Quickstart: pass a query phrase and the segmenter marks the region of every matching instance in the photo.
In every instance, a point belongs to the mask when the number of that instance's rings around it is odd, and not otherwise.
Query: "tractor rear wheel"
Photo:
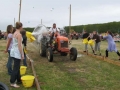
[[[47,53],[47,58],[49,62],[52,62],[53,60],[53,52],[51,48],[48,48],[47,51],[46,55]]]
[[[67,56],[67,53],[63,52],[59,53],[62,55],[60,56]]]
[[[10,90],[8,88],[4,83],[0,82],[0,90]]]
[[[47,40],[44,36],[41,40],[40,44],[39,45],[39,50],[40,56],[41,56],[45,57],[46,55],[46,51],[47,45],[46,47]]]
[[[74,61],[77,59],[77,49],[73,47],[70,49],[70,59]]]

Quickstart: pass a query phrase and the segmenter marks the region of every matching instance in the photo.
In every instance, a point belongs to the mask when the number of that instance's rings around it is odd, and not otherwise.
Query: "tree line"
[[[90,32],[94,31],[98,31],[99,33],[103,33],[109,30],[114,33],[120,33],[120,22],[108,22],[110,23],[97,24],[93,24],[83,25],[71,26],[71,30],[73,30],[79,33],[82,33],[83,30],[85,30],[90,33]],[[27,31],[33,32],[34,28],[23,28]],[[69,33],[69,26],[66,26],[64,27],[67,33]]]
[[[114,33],[120,33],[120,22],[108,22],[110,23],[97,24],[93,24],[83,25],[71,26],[71,30],[73,30],[79,33],[80,33],[84,30],[88,31],[86,32],[98,31],[99,33],[103,33],[109,30]],[[66,26],[65,29],[68,34],[69,31],[69,26]]]

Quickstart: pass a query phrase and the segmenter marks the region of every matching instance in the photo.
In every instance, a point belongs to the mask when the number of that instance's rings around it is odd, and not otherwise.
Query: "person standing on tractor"
[[[57,28],[55,23],[54,23],[52,28],[50,28],[49,32],[50,30],[50,45],[52,42],[52,40],[56,37],[53,35],[58,34],[59,34],[60,30]]]
[[[50,31],[50,34],[55,33],[59,33],[60,31],[56,26],[55,22],[53,25],[53,27],[51,27],[49,31]]]

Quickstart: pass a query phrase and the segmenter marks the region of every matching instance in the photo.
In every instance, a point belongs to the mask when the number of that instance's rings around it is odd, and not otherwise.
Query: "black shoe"
[[[95,53],[94,49],[93,51],[93,55]]]
[[[98,54],[93,54],[96,55]]]

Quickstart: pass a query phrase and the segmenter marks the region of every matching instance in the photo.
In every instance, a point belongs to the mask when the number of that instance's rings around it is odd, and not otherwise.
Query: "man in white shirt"
[[[59,33],[60,30],[57,28],[56,29],[56,24],[54,22],[52,29],[51,27],[49,31],[50,35],[50,44],[52,44],[52,42],[55,37],[54,35],[58,33]]]
[[[55,33],[59,33],[60,30],[57,28],[55,23],[54,23],[52,28],[50,28],[49,32],[50,30],[50,34]]]

